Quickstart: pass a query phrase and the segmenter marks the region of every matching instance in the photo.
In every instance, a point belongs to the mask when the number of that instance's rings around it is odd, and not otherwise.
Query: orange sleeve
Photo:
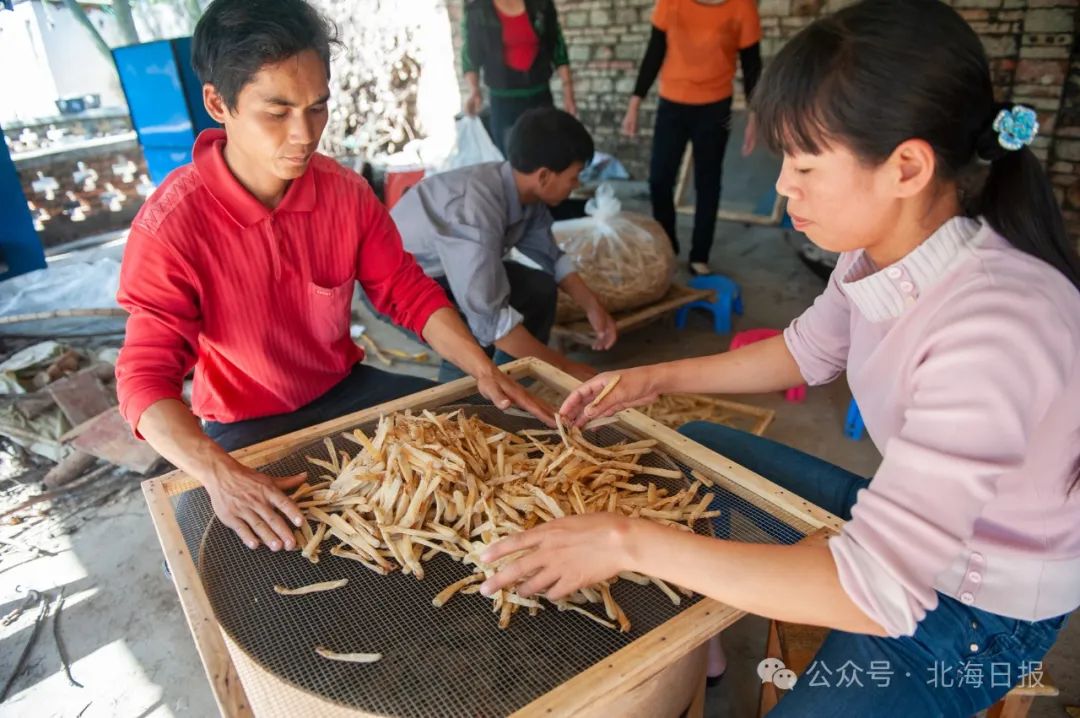
[[[762,35],[760,18],[755,0],[744,0],[740,21],[739,49],[745,49],[761,41]]]
[[[657,0],[652,15],[651,24],[661,31],[667,32],[668,28],[668,18],[669,0]]]

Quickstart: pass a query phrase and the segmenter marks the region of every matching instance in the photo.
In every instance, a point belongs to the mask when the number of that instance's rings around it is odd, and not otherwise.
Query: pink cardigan
[[[1068,492],[1080,465],[1080,293],[1058,270],[1014,248],[981,221],[956,216],[900,261],[879,271],[862,251],[843,254],[822,296],[784,332],[785,341],[809,385],[828,383],[845,370],[866,426],[884,458],[868,489],[860,492],[849,523],[829,544],[843,587],[855,603],[894,636],[914,634],[919,621],[938,604],[938,592],[990,612],[1030,621],[1063,615],[1080,606],[1080,487]]]

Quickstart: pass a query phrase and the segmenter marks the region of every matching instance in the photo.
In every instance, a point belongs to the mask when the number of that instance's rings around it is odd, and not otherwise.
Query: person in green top
[[[528,109],[554,105],[550,87],[551,76],[556,69],[562,81],[564,109],[571,114],[577,114],[568,54],[553,0],[468,0],[463,25],[462,67],[465,79],[471,91],[465,107],[466,114],[477,115],[484,103],[480,85],[481,75],[490,95],[490,133],[495,144],[505,156],[506,136],[518,117]]]

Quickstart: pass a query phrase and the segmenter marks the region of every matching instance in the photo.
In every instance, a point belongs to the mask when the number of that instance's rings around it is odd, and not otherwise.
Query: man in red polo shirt
[[[292,549],[295,540],[286,519],[299,526],[303,515],[284,493],[303,478],[273,479],[242,465],[225,452],[432,386],[424,380],[392,374],[359,364],[363,354],[349,336],[351,300],[357,280],[376,309],[429,342],[437,352],[477,379],[481,393],[504,409],[513,402],[541,416],[548,408],[495,368],[436,283],[428,278],[403,247],[395,226],[362,177],[314,151],[326,125],[331,31],[325,20],[303,0],[213,0],[200,21],[193,37],[193,64],[203,84],[206,110],[226,129],[204,131],[194,143],[193,163],[172,172],[134,219],[123,260],[118,301],[131,313],[116,370],[121,413],[161,455],[206,486],[217,516],[251,548]],[[180,400],[183,378],[193,366],[195,375],[191,410]]]

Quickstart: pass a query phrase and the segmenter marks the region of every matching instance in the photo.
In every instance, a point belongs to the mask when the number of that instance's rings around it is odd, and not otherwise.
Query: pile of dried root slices
[[[457,594],[479,593],[479,585],[512,556],[490,565],[478,558],[488,546],[506,536],[567,515],[607,511],[651,520],[690,532],[697,521],[720,515],[708,509],[713,494],[699,489],[713,485],[704,476],[692,471],[693,483],[674,494],[647,479],[685,479],[682,471],[644,466],[641,459],[654,451],[656,440],[643,440],[602,447],[589,442],[579,429],[560,424],[556,430],[505,431],[459,410],[444,414],[403,412],[382,417],[372,438],[359,429],[343,435],[359,447],[354,455],[336,449],[326,438],[327,457],[306,456],[307,460],[322,471],[317,482],[303,484],[291,495],[308,519],[295,535],[303,556],[316,563],[330,536],[337,540],[328,553],[355,561],[380,575],[399,569],[422,580],[425,562],[441,552],[471,567],[474,572],[444,588],[432,602],[438,608]],[[627,633],[631,622],[611,595],[610,586],[619,579],[658,586],[676,606],[681,600],[679,593],[659,579],[626,572],[553,603],[560,610],[576,611],[605,626]],[[524,609],[534,615],[544,607],[541,601],[506,589],[492,597],[500,628],[507,628],[514,613]],[[603,616],[583,608],[589,604],[603,605]]]

